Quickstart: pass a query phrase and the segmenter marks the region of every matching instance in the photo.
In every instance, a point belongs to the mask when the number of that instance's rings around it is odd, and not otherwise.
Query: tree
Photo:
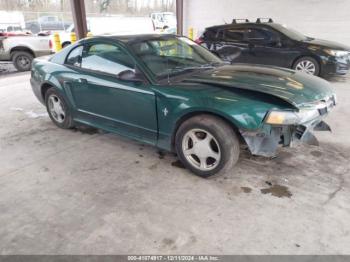
[[[111,0],[101,0],[100,5],[100,13],[106,13],[111,3]]]

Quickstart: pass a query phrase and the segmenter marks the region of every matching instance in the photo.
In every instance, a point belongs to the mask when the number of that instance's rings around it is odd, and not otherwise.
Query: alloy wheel
[[[62,123],[66,120],[65,119],[66,114],[63,106],[61,101],[59,97],[53,94],[49,96],[48,101],[48,105],[51,116],[55,119],[54,120],[61,124]]]
[[[196,168],[202,171],[209,171],[215,169],[219,165],[221,158],[221,152],[219,144],[212,134],[207,131],[200,129],[192,129],[187,132],[184,136],[182,142],[182,150],[184,155],[190,164]]]
[[[300,71],[311,75],[315,75],[316,71],[316,67],[314,63],[308,60],[302,60],[296,65],[295,69],[298,71]]]

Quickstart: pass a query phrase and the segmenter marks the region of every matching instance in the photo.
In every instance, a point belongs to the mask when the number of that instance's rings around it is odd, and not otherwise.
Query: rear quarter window
[[[216,39],[217,35],[217,31],[215,30],[206,30],[203,35],[204,39],[208,40],[212,40]]]
[[[75,48],[68,54],[65,64],[68,65],[79,67],[81,66],[82,56],[83,46],[79,46]]]

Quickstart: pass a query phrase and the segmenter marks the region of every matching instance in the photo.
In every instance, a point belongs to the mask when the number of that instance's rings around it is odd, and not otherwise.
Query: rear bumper
[[[30,82],[33,92],[37,99],[43,104],[45,104],[44,100],[41,93],[41,88],[39,82],[38,82],[32,77],[31,76]]]

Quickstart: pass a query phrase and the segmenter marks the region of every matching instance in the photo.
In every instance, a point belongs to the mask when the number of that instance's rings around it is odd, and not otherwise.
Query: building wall
[[[184,0],[184,32],[187,36],[188,28],[193,27],[197,37],[203,32],[204,28],[213,25],[222,24],[231,22],[233,18],[247,18],[253,21],[258,17],[270,17],[279,23],[284,24],[301,32],[309,36],[337,41],[346,44],[350,45],[350,0]]]

